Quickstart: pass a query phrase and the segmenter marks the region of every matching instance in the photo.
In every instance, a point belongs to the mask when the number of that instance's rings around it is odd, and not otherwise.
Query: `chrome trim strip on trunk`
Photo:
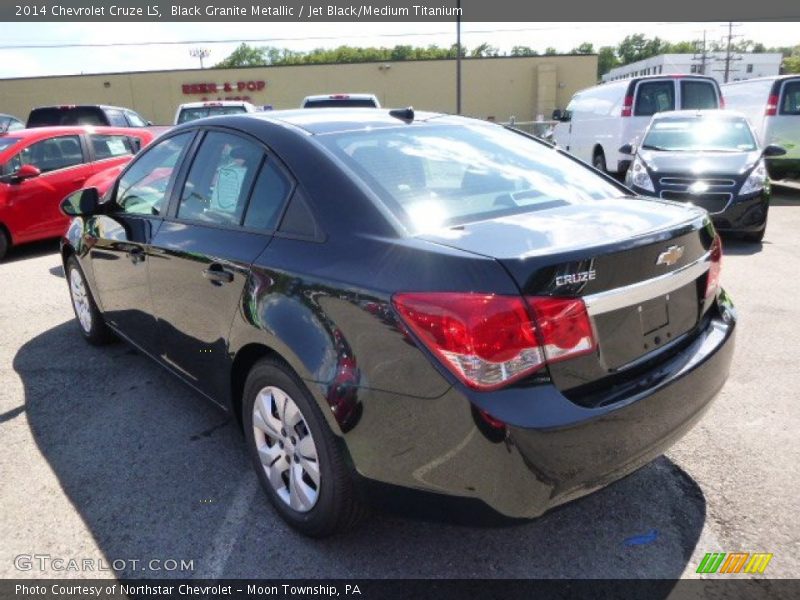
[[[630,306],[642,303],[646,301],[669,293],[684,286],[700,277],[709,269],[712,254],[708,252],[697,260],[676,270],[660,276],[625,286],[583,297],[588,313],[592,316],[609,312]]]

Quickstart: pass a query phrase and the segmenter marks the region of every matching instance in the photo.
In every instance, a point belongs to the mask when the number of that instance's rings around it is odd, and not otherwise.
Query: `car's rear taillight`
[[[542,367],[547,360],[560,360],[592,350],[595,345],[588,315],[582,300],[544,297],[529,298],[527,302],[522,297],[471,293],[401,293],[393,296],[393,303],[404,322],[427,348],[459,379],[470,387],[481,390],[497,389],[534,372]]]
[[[621,117],[632,117],[633,100],[633,96],[629,95],[624,98],[623,105],[621,111]]]
[[[765,116],[776,116],[777,112],[778,102],[778,95],[770,95],[768,99],[765,111]]]
[[[719,286],[721,272],[722,250],[722,246],[720,236],[716,235],[710,249],[710,256],[711,262],[707,277],[707,282],[705,296],[707,298],[715,294]]]

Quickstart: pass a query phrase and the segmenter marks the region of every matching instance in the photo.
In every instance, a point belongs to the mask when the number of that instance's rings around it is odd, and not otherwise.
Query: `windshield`
[[[20,141],[20,138],[12,137],[0,137],[0,152],[1,152],[9,148],[15,144]]]
[[[246,113],[246,109],[242,106],[211,106],[209,107],[186,108],[181,110],[178,120],[178,124],[187,122],[211,116],[215,116]]]
[[[745,118],[707,119],[702,118],[667,119],[653,123],[642,143],[642,149],[670,151],[740,151],[747,152],[756,150],[756,143]]]
[[[476,124],[472,125],[416,126],[322,135],[317,138],[354,170],[379,196],[390,211],[414,233],[490,218],[571,204],[586,203],[623,194],[621,190],[576,161],[563,156],[557,151],[524,136],[493,125]]]

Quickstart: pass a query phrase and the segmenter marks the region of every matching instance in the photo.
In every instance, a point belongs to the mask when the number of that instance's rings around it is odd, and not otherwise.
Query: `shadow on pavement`
[[[190,572],[121,571],[125,577],[191,577],[488,578],[597,578],[640,577],[673,579],[681,576],[696,544],[705,521],[706,503],[700,488],[684,471],[664,457],[608,488],[553,511],[535,521],[508,521],[483,508],[462,512],[435,501],[406,500],[405,494],[391,494],[356,532],[324,540],[308,540],[291,531],[277,516],[256,483],[236,423],[148,359],[121,343],[98,349],[86,345],[72,321],[42,333],[19,348],[12,365],[24,383],[26,415],[37,445],[109,562],[120,558],[194,560]]]
[[[18,246],[11,246],[8,250],[7,255],[3,258],[2,263],[10,263],[44,256],[49,254],[58,253],[59,249],[59,239],[50,239],[26,244]]]

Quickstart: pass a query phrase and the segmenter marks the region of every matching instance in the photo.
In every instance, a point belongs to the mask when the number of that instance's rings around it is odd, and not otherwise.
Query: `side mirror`
[[[76,191],[65,198],[61,203],[60,207],[62,212],[68,216],[87,216],[93,214],[97,209],[100,198],[99,190],[93,186]]]
[[[41,173],[40,169],[35,166],[31,164],[23,164],[17,171],[12,174],[12,177],[14,180],[21,181],[33,178],[38,177]]]
[[[152,121],[148,120],[146,122],[147,127],[148,126],[152,126],[155,124]]]
[[[557,121],[561,121],[562,117],[562,111],[559,109],[554,109],[552,113],[552,120]]]
[[[622,154],[631,155],[635,154],[635,149],[633,145],[629,143],[622,146],[617,150]]]
[[[782,147],[774,144],[771,144],[766,146],[763,150],[763,156],[767,157],[771,157],[782,156],[786,154],[786,150]]]

